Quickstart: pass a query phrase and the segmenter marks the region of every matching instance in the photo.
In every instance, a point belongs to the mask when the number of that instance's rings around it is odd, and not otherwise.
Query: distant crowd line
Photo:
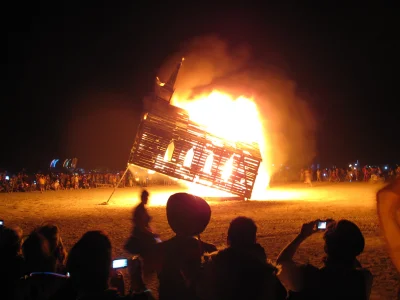
[[[30,174],[23,172],[11,175],[6,172],[0,173],[0,192],[29,192],[38,191],[42,192],[49,191],[85,189],[108,187],[138,187],[161,186],[159,185],[169,186],[177,184],[177,180],[145,169],[138,168],[126,174],[121,181],[124,171],[116,172],[106,172],[102,173],[96,172],[78,173],[73,171],[65,172],[54,172]],[[286,167],[282,167],[275,171],[271,179],[272,184],[277,183],[302,182],[310,184],[315,181],[318,182],[353,182],[357,181],[372,182],[382,182],[394,179],[400,177],[400,165],[379,167],[367,166],[362,167],[350,165],[346,168],[304,168],[300,170]]]
[[[124,171],[113,173],[109,172],[105,173],[96,173],[92,172],[86,173],[59,173],[51,172],[47,174],[42,173],[30,174],[22,172],[11,176],[6,173],[0,173],[0,192],[29,192],[38,191],[42,192],[49,191],[86,189],[106,187],[116,187],[119,183],[119,187],[130,187],[139,186],[144,187],[154,185],[172,185],[177,184],[175,180],[162,176],[157,176],[157,174],[151,174],[140,172],[135,172],[135,174],[128,172],[121,182]]]
[[[329,168],[302,168],[299,172],[286,168],[281,168],[272,176],[271,181],[273,183],[284,183],[298,181],[306,183],[317,182],[372,182],[372,183],[389,181],[394,179],[400,177],[400,166],[397,165],[393,166],[369,166],[367,165],[362,167],[350,164],[348,167],[344,168],[335,167]]]

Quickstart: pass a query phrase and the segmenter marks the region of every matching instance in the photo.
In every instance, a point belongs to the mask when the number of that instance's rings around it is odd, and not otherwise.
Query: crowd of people
[[[149,274],[158,274],[158,299],[193,299],[197,300],[216,299],[230,300],[238,299],[369,299],[373,280],[371,272],[363,267],[357,258],[364,250],[365,240],[361,231],[356,224],[348,220],[324,220],[325,226],[319,227],[320,219],[303,224],[297,236],[283,249],[275,261],[269,260],[266,249],[257,242],[257,226],[254,220],[242,215],[231,220],[227,234],[226,248],[218,250],[215,246],[202,240],[199,235],[208,227],[211,216],[211,208],[204,199],[187,193],[177,193],[170,196],[166,206],[166,214],[169,225],[176,235],[170,239],[163,242],[151,226],[152,219],[146,208],[149,194],[145,189],[141,195],[141,203],[135,208],[132,217],[133,229],[124,249],[132,255],[128,262],[130,288],[125,287],[122,273],[112,267],[112,245],[109,237],[103,231],[90,231],[84,234],[68,253],[63,245],[59,228],[53,224],[43,224],[34,230],[23,240],[20,228],[0,227],[0,299],[45,300],[49,299],[66,300],[154,299],[153,293],[145,285]],[[310,236],[322,230],[325,256],[322,269],[309,264],[302,265],[295,262],[294,256],[300,244]]]
[[[397,177],[400,177],[400,165],[388,166],[389,165],[381,166],[372,166],[366,165],[362,167],[360,166],[350,164],[349,166],[345,167],[317,168],[311,167],[305,168],[301,168],[298,172],[286,167],[281,167],[276,169],[271,179],[272,184],[273,183],[303,182],[312,185],[312,182],[372,182],[372,183],[389,181]]]
[[[143,187],[155,185],[172,185],[177,184],[175,180],[159,174],[150,173],[146,170],[129,172],[121,181],[124,171],[103,173],[95,172],[81,173],[83,172],[56,172],[29,174],[25,172],[21,172],[14,175],[7,175],[8,172],[0,173],[0,192],[27,192],[38,191],[42,192],[64,190],[89,189],[103,187],[128,187],[141,186]]]
[[[0,172],[0,192],[21,192],[38,191],[43,192],[53,190],[89,189],[103,187],[132,187],[137,186],[146,187],[158,185],[165,185],[169,186],[177,184],[177,180],[148,170],[137,167],[130,172],[120,181],[125,171],[113,172],[54,172],[30,174],[24,172],[20,172],[16,174],[9,174],[6,172]],[[371,167],[373,166],[356,167],[352,165],[346,168],[303,168],[299,170],[283,167],[273,171],[274,172],[271,178],[271,184],[279,183],[298,182],[303,182],[312,185],[312,182],[355,182],[359,181],[368,182],[383,182],[400,176],[400,166]]]

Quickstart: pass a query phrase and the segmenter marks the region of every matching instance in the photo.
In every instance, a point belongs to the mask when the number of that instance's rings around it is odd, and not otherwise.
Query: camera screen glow
[[[119,268],[123,268],[127,267],[128,263],[127,259],[118,259],[113,261],[113,267],[114,269]]]
[[[326,222],[318,222],[318,224],[317,228],[320,229],[326,229]]]

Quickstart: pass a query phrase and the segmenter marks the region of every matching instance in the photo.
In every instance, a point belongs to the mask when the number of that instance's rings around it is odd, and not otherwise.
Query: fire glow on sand
[[[129,160],[129,164],[134,164],[189,183],[189,187],[195,187],[192,192],[202,196],[204,191],[196,185],[201,185],[207,188],[213,188],[231,195],[235,195],[245,199],[260,197],[267,187],[269,182],[269,176],[264,167],[260,166],[263,160],[261,153],[266,143],[261,120],[255,101],[242,96],[235,99],[228,94],[220,91],[216,91],[187,100],[174,95],[175,82],[182,64],[183,59],[167,82],[163,83],[157,77],[155,96],[145,98],[145,111],[138,129]]]

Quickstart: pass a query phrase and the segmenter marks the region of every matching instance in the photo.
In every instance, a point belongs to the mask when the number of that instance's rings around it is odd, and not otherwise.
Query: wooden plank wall
[[[129,159],[130,163],[176,178],[210,186],[246,198],[250,198],[261,161],[261,155],[257,144],[229,143],[218,137],[210,135],[200,126],[190,121],[187,112],[171,105],[156,105],[146,114],[139,127]],[[222,178],[223,168],[232,155],[234,155],[232,174],[226,183]],[[203,173],[203,167],[211,150],[214,155],[211,174]],[[194,151],[194,155],[190,169],[183,165],[186,154],[192,147]],[[164,155],[172,140],[175,147],[171,161],[164,161]]]

